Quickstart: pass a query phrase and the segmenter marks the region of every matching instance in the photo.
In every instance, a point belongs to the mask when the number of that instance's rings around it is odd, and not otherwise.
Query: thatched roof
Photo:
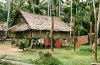
[[[20,23],[22,24],[15,25],[10,28],[10,31],[14,32],[21,31],[29,30],[31,28],[27,25],[29,24],[24,23]]]
[[[51,17],[49,16],[44,16],[35,14],[29,13],[22,11],[20,11],[20,14],[23,16],[26,21],[26,23],[22,24],[24,23],[20,24],[22,23],[12,26],[14,27],[11,27],[11,30],[15,32],[16,31],[23,31],[31,29],[34,30],[51,30]],[[64,32],[70,31],[70,27],[58,18],[56,17],[54,17],[54,31],[66,31]]]
[[[0,31],[5,31],[6,29],[6,24],[4,22],[0,21]]]

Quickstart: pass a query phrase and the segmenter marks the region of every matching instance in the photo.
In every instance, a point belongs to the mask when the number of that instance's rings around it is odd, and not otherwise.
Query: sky
[[[5,2],[5,0],[0,0],[0,2]]]
[[[80,0],[80,2],[85,1],[86,3],[86,0]]]

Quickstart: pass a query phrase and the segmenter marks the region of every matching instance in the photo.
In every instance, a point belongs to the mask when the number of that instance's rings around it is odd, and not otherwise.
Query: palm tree
[[[7,15],[6,4],[1,2],[0,3],[0,21],[6,21]]]
[[[48,4],[44,1],[46,0],[40,1],[42,0],[28,0],[28,8],[30,11],[31,12],[39,14],[47,14],[45,13],[47,9],[47,5],[46,7],[44,6]]]
[[[71,29],[72,17],[73,13],[72,15],[73,10],[72,12],[72,6],[73,0],[71,0],[71,9],[70,7],[71,11],[71,15],[70,24],[70,38],[71,36],[72,32],[71,34]]]
[[[50,12],[52,9],[52,15],[56,16],[60,16],[61,10],[61,3],[63,3],[63,0],[48,0],[48,12],[50,16]]]
[[[93,2],[94,14],[95,26],[94,30],[95,28],[94,34],[95,32],[95,38],[94,36],[95,40],[94,43],[95,41],[94,52],[94,61],[97,62],[97,16],[96,12],[97,12],[95,3],[97,3],[93,0],[92,0]],[[98,2],[99,2],[99,1],[98,0]],[[98,4],[98,6],[99,6],[99,5]]]
[[[6,25],[7,29],[6,27],[7,31],[6,29],[6,35],[8,33],[9,25],[10,18],[11,12],[11,4],[12,0],[9,0],[8,3],[8,10],[7,21],[7,27]]]

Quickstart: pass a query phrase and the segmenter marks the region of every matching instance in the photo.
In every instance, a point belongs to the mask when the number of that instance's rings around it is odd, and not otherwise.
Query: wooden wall
[[[49,32],[49,37],[50,35],[50,31],[39,31],[35,30],[31,31],[33,30],[30,30],[22,32],[12,33],[10,35],[11,37],[20,38],[26,38],[24,39],[31,38],[40,38],[45,37],[47,32]],[[65,32],[54,32],[53,35],[53,37],[65,38],[65,40],[68,36],[69,38],[69,33]]]

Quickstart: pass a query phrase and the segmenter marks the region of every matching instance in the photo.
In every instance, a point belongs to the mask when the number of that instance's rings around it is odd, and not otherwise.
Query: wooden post
[[[95,29],[95,35],[94,39],[95,43],[94,52],[94,61],[97,62],[97,20],[96,11],[95,4],[94,0],[92,0],[93,2],[94,14],[95,22],[95,26],[94,31]]]
[[[51,43],[51,49],[53,53],[53,36],[54,24],[54,17],[52,15],[51,20],[52,18],[51,25],[51,37],[50,35]]]
[[[74,43],[74,52],[76,49],[76,34],[75,36],[76,26],[75,17],[73,17],[74,21],[73,19],[73,31]]]
[[[90,22],[90,46],[92,49],[92,22]]]

